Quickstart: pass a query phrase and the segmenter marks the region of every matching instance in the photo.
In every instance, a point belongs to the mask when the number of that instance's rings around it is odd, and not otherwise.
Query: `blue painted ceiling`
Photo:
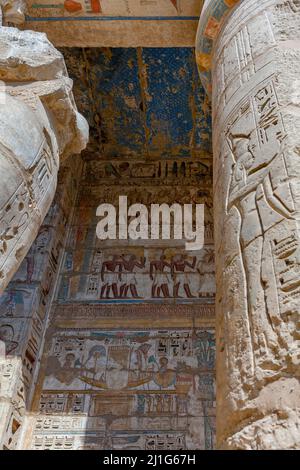
[[[199,80],[193,48],[105,48],[69,49],[62,49],[70,75],[74,80],[74,93],[79,110],[88,118],[91,136],[89,146],[84,158],[142,157],[196,157],[211,151],[211,112],[209,104]]]

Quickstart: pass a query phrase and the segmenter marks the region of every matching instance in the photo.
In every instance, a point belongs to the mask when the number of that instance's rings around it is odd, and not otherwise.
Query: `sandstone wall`
[[[81,110],[86,111],[91,127],[91,140],[87,150],[83,153],[84,167],[64,254],[55,298],[52,305],[39,376],[20,447],[39,449],[145,449],[150,450],[211,449],[214,445],[215,424],[214,259],[211,188],[212,184],[211,157],[209,146],[208,109],[204,97],[194,96],[194,81],[183,86],[181,77],[187,75],[196,81],[190,63],[195,67],[193,51],[171,50],[147,51],[103,50],[64,50],[70,73],[74,73],[76,98]],[[107,202],[117,206],[119,195],[128,195],[128,204],[143,203],[149,208],[151,203],[205,203],[205,246],[203,250],[187,253],[182,242],[174,240],[155,241],[113,240],[102,241],[96,238],[97,205]]]

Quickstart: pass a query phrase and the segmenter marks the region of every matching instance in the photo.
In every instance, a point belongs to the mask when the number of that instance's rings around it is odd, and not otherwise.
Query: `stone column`
[[[2,293],[28,251],[49,208],[55,193],[59,165],[61,160],[71,155],[80,153],[87,143],[88,135],[88,127],[84,118],[78,113],[72,93],[72,82],[68,75],[62,54],[55,49],[47,39],[45,34],[28,31],[20,31],[16,28],[0,26],[0,294]],[[3,9],[5,21],[12,20],[13,8]],[[21,3],[15,2],[14,7]]]
[[[200,72],[208,92],[212,89],[214,173],[214,209],[217,270],[217,446],[223,449],[300,449],[299,323],[300,309],[300,0],[263,0],[223,1],[227,6],[222,13],[219,1],[208,1],[198,29],[197,53]]]
[[[1,18],[5,24],[20,24],[24,18],[24,1],[0,0],[0,68],[0,295],[5,288],[30,248],[47,213],[56,191],[58,169],[63,161],[76,170],[78,163],[71,160],[85,147],[88,137],[88,127],[86,121],[77,111],[72,92],[72,82],[68,76],[63,56],[52,45],[43,34],[1,26]],[[38,352],[43,340],[43,335],[47,322],[47,315],[61,244],[61,227],[58,221],[64,218],[64,210],[56,208],[47,218],[47,231],[51,230],[53,235],[47,238],[48,246],[44,247],[45,265],[40,274],[39,283],[35,281],[30,293],[30,299],[18,313],[8,305],[8,309],[1,320],[0,343],[0,449],[17,449],[30,397],[29,393],[38,365]],[[22,331],[21,340],[16,341],[15,332],[20,327]],[[51,229],[54,217],[56,221],[55,231]],[[64,194],[62,207],[69,196]]]

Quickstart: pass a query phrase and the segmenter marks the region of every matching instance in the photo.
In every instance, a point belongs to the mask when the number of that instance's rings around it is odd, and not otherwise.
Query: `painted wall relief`
[[[214,348],[214,337],[212,331],[160,331],[153,330],[149,331],[92,331],[88,332],[80,331],[60,333],[52,343],[47,362],[46,378],[44,382],[44,388],[48,390],[70,389],[88,390],[92,389],[109,390],[180,390],[188,392],[195,384],[195,375],[201,372],[213,369],[215,357]]]
[[[215,281],[212,212],[212,204],[210,192],[203,181],[203,191],[197,187],[197,181],[189,187],[184,186],[155,187],[156,180],[160,185],[160,177],[153,178],[151,187],[139,181],[131,181],[132,186],[122,187],[114,185],[107,188],[104,177],[91,185],[89,181],[91,172],[85,171],[76,213],[74,218],[66,248],[65,261],[62,270],[58,298],[60,302],[139,302],[143,301],[166,302],[190,302],[206,300],[213,302],[215,291]],[[96,216],[96,201],[116,203],[120,193],[128,195],[128,204],[139,202],[148,206],[152,202],[160,203],[177,201],[181,203],[203,203],[205,207],[205,245],[202,250],[191,252],[185,251],[184,243],[177,240],[150,240],[146,241],[100,240],[96,238],[96,225],[99,220]],[[87,162],[88,169],[92,167],[92,162]],[[137,167],[143,167],[143,163],[136,163]]]
[[[76,100],[91,123],[91,138],[89,148],[84,154],[81,180],[59,190],[61,210],[53,206],[35,242],[0,303],[0,338],[4,342],[8,358],[20,350],[26,361],[26,390],[34,382],[33,402],[28,406],[22,449],[146,449],[151,450],[210,449],[214,446],[215,422],[214,362],[215,358],[214,331],[214,306],[215,284],[212,191],[212,160],[210,150],[210,112],[202,96],[194,95],[196,71],[192,49],[167,50],[97,49],[64,50],[71,75],[75,78]],[[111,240],[101,241],[96,238],[96,209],[101,202],[118,205],[119,195],[128,195],[128,204],[175,203],[205,204],[205,247],[201,250],[187,253],[184,243],[178,240],[132,241]],[[49,321],[43,351],[39,350],[47,317]],[[51,308],[47,311],[57,276],[58,281]],[[10,377],[15,373],[5,362],[4,373]],[[41,363],[39,374],[33,371],[38,357]],[[157,88],[157,73],[162,73],[161,88]],[[161,2],[175,11],[175,2]],[[102,1],[103,13],[108,2]],[[29,329],[21,328],[25,322]]]
[[[215,290],[214,273],[214,250],[210,247],[205,247],[197,256],[181,253],[176,255],[176,248],[147,249],[141,248],[124,249],[121,253],[119,248],[113,247],[109,249],[95,250],[91,253],[90,273],[76,273],[76,264],[73,269],[73,261],[84,263],[84,253],[82,256],[74,254],[75,261],[72,254],[68,252],[65,265],[66,271],[62,278],[58,297],[60,301],[101,301],[113,299],[121,301],[139,300],[166,300],[170,299],[187,300],[207,298],[213,299]],[[68,269],[73,272],[68,274]]]
[[[190,16],[199,18],[201,6],[201,2],[194,0],[54,0],[50,2],[47,0],[35,1],[37,0],[29,0],[29,16],[34,17],[69,16],[73,17],[80,16],[87,17],[96,16],[105,17],[142,17],[157,17],[164,16],[169,17],[184,16],[182,17]]]
[[[121,449],[142,449],[153,450],[211,448],[214,440],[214,373],[215,347],[213,330],[209,328],[151,329],[134,329],[121,331],[69,329],[58,329],[49,341],[41,395],[38,406],[41,414],[33,423],[32,448]],[[72,436],[76,430],[77,437]]]

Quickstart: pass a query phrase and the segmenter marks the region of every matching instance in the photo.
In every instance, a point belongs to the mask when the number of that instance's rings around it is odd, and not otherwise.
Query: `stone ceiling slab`
[[[211,152],[211,113],[207,98],[200,84],[193,48],[64,48],[62,50],[70,75],[74,80],[75,96],[77,104],[89,122],[91,138],[88,150],[85,154],[85,158],[92,159],[127,157],[141,158],[200,157]]]

